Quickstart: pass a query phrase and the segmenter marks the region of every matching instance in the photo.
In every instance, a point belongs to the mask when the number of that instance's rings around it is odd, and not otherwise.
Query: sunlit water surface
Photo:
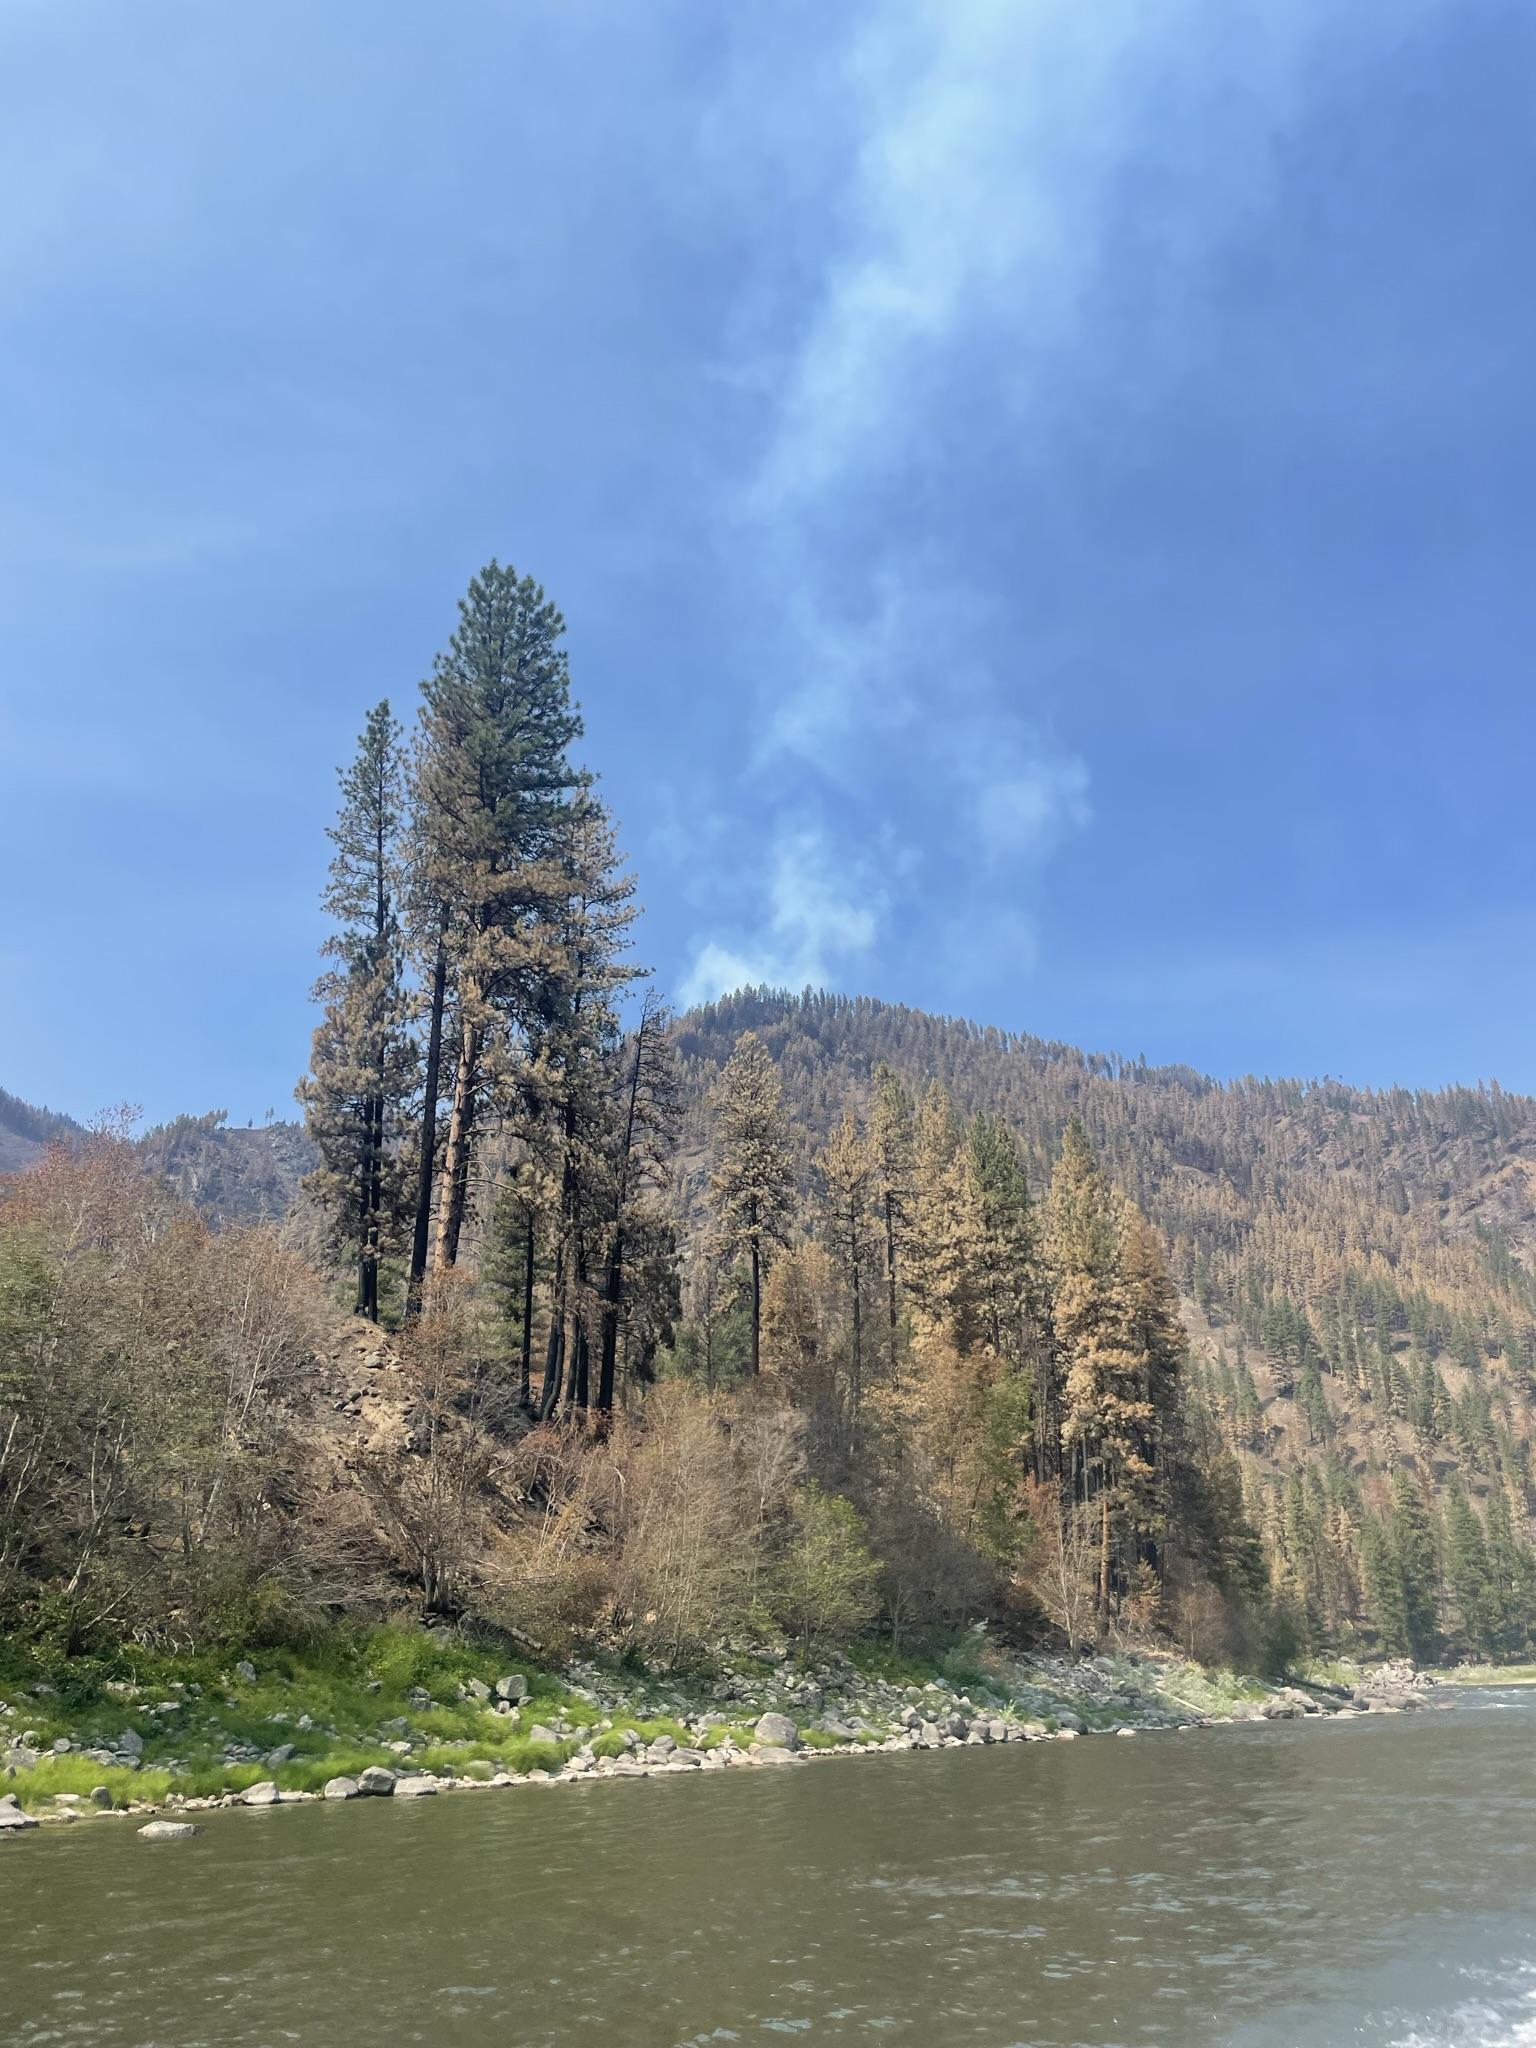
[[[1307,1723],[826,1762],[795,1769],[208,1816],[195,1841],[146,1845],[125,1820],[0,1842],[0,2042],[101,2048],[391,2048],[391,2044],[638,2044],[906,2042],[984,2048],[1167,2048],[1536,2047],[1536,1696],[1465,1694],[1455,1712],[1334,1724]]]

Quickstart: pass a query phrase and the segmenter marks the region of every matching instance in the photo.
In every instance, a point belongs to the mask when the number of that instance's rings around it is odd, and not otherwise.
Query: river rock
[[[118,1750],[136,1759],[142,1755],[144,1744],[142,1736],[133,1728],[127,1728],[122,1731],[115,1745]]]
[[[113,1795],[109,1787],[102,1785],[94,1786],[89,1795],[91,1802],[98,1808],[109,1811],[113,1805]]]
[[[280,1796],[277,1786],[271,1781],[262,1781],[247,1788],[240,1796],[240,1803],[249,1807],[265,1807],[277,1804]]]
[[[470,1678],[465,1683],[466,1696],[482,1704],[489,1702],[492,1696],[490,1687],[480,1678]]]
[[[327,1800],[348,1800],[360,1796],[360,1787],[357,1779],[344,1775],[332,1778],[325,1783],[322,1789],[322,1797]]]
[[[291,1743],[283,1743],[268,1752],[265,1760],[270,1768],[276,1768],[291,1760],[296,1753],[295,1745]]]
[[[528,1732],[528,1739],[536,1743],[557,1744],[560,1738],[556,1732],[543,1724],[534,1723]]]
[[[795,1753],[786,1747],[772,1744],[756,1746],[752,1753],[754,1762],[766,1765],[790,1764],[796,1761]]]
[[[234,1668],[236,1677],[247,1684],[252,1683],[256,1680],[257,1674],[254,1665],[248,1660],[240,1660]]]
[[[139,1828],[137,1832],[139,1838],[149,1841],[163,1841],[189,1838],[198,1834],[201,1828],[190,1822],[170,1820],[155,1820]]]
[[[526,1678],[520,1674],[508,1674],[496,1679],[494,1690],[497,1698],[505,1702],[516,1703],[526,1699],[529,1693],[529,1687]]]
[[[21,1808],[16,1795],[7,1794],[0,1798],[0,1830],[15,1831],[36,1828],[39,1823]]]
[[[760,1717],[754,1728],[754,1735],[757,1742],[765,1747],[792,1751],[799,1747],[799,1734],[794,1722],[785,1715],[774,1712],[767,1712]]]
[[[396,1779],[392,1789],[392,1797],[407,1799],[435,1795],[439,1789],[434,1779],[418,1775],[406,1775]]]
[[[358,1793],[363,1796],[391,1796],[397,1780],[397,1774],[386,1767],[371,1766],[365,1768],[359,1775],[357,1782]]]

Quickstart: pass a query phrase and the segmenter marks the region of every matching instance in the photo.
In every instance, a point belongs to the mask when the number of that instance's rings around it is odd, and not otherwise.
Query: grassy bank
[[[1480,1664],[1449,1667],[1433,1673],[1438,1682],[1461,1686],[1488,1687],[1519,1687],[1536,1685],[1536,1663],[1504,1665]]]
[[[286,1793],[318,1793],[328,1781],[377,1765],[452,1781],[608,1768],[627,1757],[644,1762],[669,1741],[697,1757],[745,1758],[753,1749],[757,1719],[770,1710],[792,1720],[801,1749],[823,1751],[966,1739],[1022,1739],[1257,1717],[1276,1689],[1253,1676],[1204,1669],[1171,1656],[1119,1653],[1086,1659],[1012,1657],[977,1634],[933,1657],[899,1656],[871,1645],[801,1663],[780,1642],[736,1649],[684,1674],[587,1661],[557,1675],[493,1647],[412,1625],[340,1630],[311,1642],[173,1655],[126,1646],[98,1656],[54,1657],[12,1642],[0,1654],[0,1788],[42,1815],[80,1802],[134,1809],[237,1794],[267,1780]]]
[[[538,1668],[419,1629],[384,1627],[340,1633],[312,1646],[172,1656],[125,1647],[108,1656],[75,1658],[61,1664],[12,1647],[0,1676],[0,1770],[11,1744],[39,1759],[7,1771],[5,1786],[29,1808],[105,1786],[116,1804],[158,1803],[174,1791],[191,1798],[238,1790],[268,1779],[291,1791],[316,1791],[329,1779],[377,1764],[398,1767],[404,1755],[415,1770],[449,1769],[468,1776],[557,1768],[602,1716],[592,1704]],[[497,1712],[478,1692],[515,1670],[528,1690],[509,1712]],[[555,1719],[572,1732],[553,1742],[534,1740],[528,1731]]]

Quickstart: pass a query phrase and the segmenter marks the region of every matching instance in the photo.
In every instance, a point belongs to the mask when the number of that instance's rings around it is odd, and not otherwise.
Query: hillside
[[[215,1225],[279,1220],[290,1212],[299,1198],[299,1183],[314,1163],[314,1151],[300,1124],[280,1121],[266,1126],[230,1126],[221,1110],[199,1116],[183,1115],[151,1129],[135,1142],[146,1163],[177,1196],[195,1206]],[[85,1128],[71,1117],[40,1108],[0,1088],[0,1175],[23,1171],[36,1163],[52,1143],[75,1144],[86,1135]]]
[[[667,1182],[684,1278],[700,1269],[713,1124],[710,1092],[744,1031],[757,1034],[778,1068],[804,1216],[816,1215],[815,1155],[849,1107],[864,1117],[878,1067],[893,1068],[917,1098],[937,1082],[961,1119],[995,1116],[1014,1132],[1031,1192],[1041,1199],[1069,1120],[1079,1118],[1110,1175],[1162,1231],[1190,1340],[1194,1408],[1236,1458],[1250,1520],[1263,1538],[1276,1582],[1291,1585],[1322,1639],[1348,1638],[1368,1602],[1370,1527],[1402,1506],[1405,1475],[1432,1511],[1446,1546],[1469,1499],[1490,1542],[1518,1541],[1530,1531],[1532,1438],[1536,1433],[1536,1101],[1494,1088],[1372,1092],[1333,1081],[1210,1080],[1184,1068],[1158,1068],[860,998],[747,991],[685,1015],[674,1026],[683,1115]],[[157,1176],[218,1226],[273,1220],[294,1212],[314,1152],[300,1125],[232,1129],[215,1113],[172,1120],[136,1142]],[[79,1126],[0,1095],[5,1164],[26,1167],[52,1138],[79,1136]],[[686,1284],[672,1369],[693,1370],[699,1346]],[[502,1144],[487,1131],[486,1186],[495,1181]],[[474,1265],[484,1253],[484,1220],[468,1218]]]
[[[963,1115],[999,1114],[1016,1132],[1033,1190],[1041,1192],[1068,1119],[1080,1118],[1112,1175],[1164,1232],[1192,1341],[1192,1382],[1242,1464],[1254,1518],[1325,1624],[1345,1618],[1359,1588],[1330,1583],[1335,1530],[1386,1501],[1394,1471],[1414,1473],[1435,1497],[1458,1490],[1525,1523],[1531,1506],[1530,1445],[1536,1408],[1536,1101],[1495,1088],[1373,1092],[1337,1083],[1248,1079],[1221,1085],[1184,1068],[1158,1068],[864,999],[747,991],[684,1017],[678,1029],[689,1103],[680,1173],[680,1206],[690,1216],[705,1175],[708,1090],[743,1030],[757,1033],[776,1060],[804,1165],[850,1099],[861,1104],[882,1061],[920,1090],[937,1080]]]
[[[0,1088],[0,1174],[22,1171],[38,1159],[49,1144],[61,1138],[68,1140],[81,1134],[81,1127],[67,1116],[35,1106]]]

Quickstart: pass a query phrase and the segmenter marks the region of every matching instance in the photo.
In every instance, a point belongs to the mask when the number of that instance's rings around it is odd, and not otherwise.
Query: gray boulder
[[[435,1795],[438,1790],[437,1784],[433,1779],[417,1775],[406,1775],[396,1779],[392,1789],[392,1797],[410,1799],[425,1796]]]
[[[357,1780],[357,1790],[361,1796],[390,1796],[397,1781],[397,1774],[384,1766],[369,1766],[362,1771]]]
[[[241,1804],[250,1807],[265,1807],[277,1804],[280,1796],[278,1789],[273,1781],[262,1781],[247,1788],[240,1796]]]
[[[277,1746],[268,1753],[266,1759],[269,1768],[276,1768],[291,1760],[296,1753],[295,1744],[285,1743]]]
[[[190,1838],[201,1832],[195,1823],[162,1819],[150,1822],[137,1830],[138,1838],[150,1841],[160,1841]]]
[[[526,1699],[529,1694],[529,1686],[525,1677],[520,1674],[507,1674],[497,1679],[494,1689],[497,1698],[503,1701],[515,1703]]]
[[[765,1745],[754,1749],[753,1760],[759,1764],[771,1765],[790,1764],[797,1760],[794,1753],[786,1747],[775,1745]]]
[[[327,1800],[347,1800],[358,1797],[360,1793],[359,1782],[354,1778],[345,1775],[332,1778],[325,1783],[322,1789],[322,1797]]]
[[[490,1687],[483,1681],[477,1678],[471,1678],[466,1681],[465,1688],[466,1695],[480,1703],[488,1703],[492,1696]]]
[[[120,1735],[115,1746],[119,1751],[136,1758],[142,1755],[144,1744],[142,1736],[134,1729],[126,1728]]]
[[[528,1737],[530,1741],[537,1743],[557,1744],[560,1740],[559,1735],[553,1730],[542,1724],[535,1723],[528,1732]]]
[[[248,1660],[240,1660],[234,1668],[236,1677],[246,1683],[252,1683],[256,1680],[257,1674],[254,1665]]]
[[[92,1803],[97,1807],[104,1810],[110,1810],[114,1804],[111,1789],[103,1784],[93,1787],[89,1796]]]
[[[799,1733],[794,1722],[784,1715],[776,1712],[767,1712],[761,1716],[755,1725],[754,1734],[755,1740],[766,1749],[771,1748],[792,1752],[799,1747]]]
[[[8,1794],[0,1798],[0,1830],[18,1831],[38,1827],[38,1822],[21,1808],[16,1795]]]

